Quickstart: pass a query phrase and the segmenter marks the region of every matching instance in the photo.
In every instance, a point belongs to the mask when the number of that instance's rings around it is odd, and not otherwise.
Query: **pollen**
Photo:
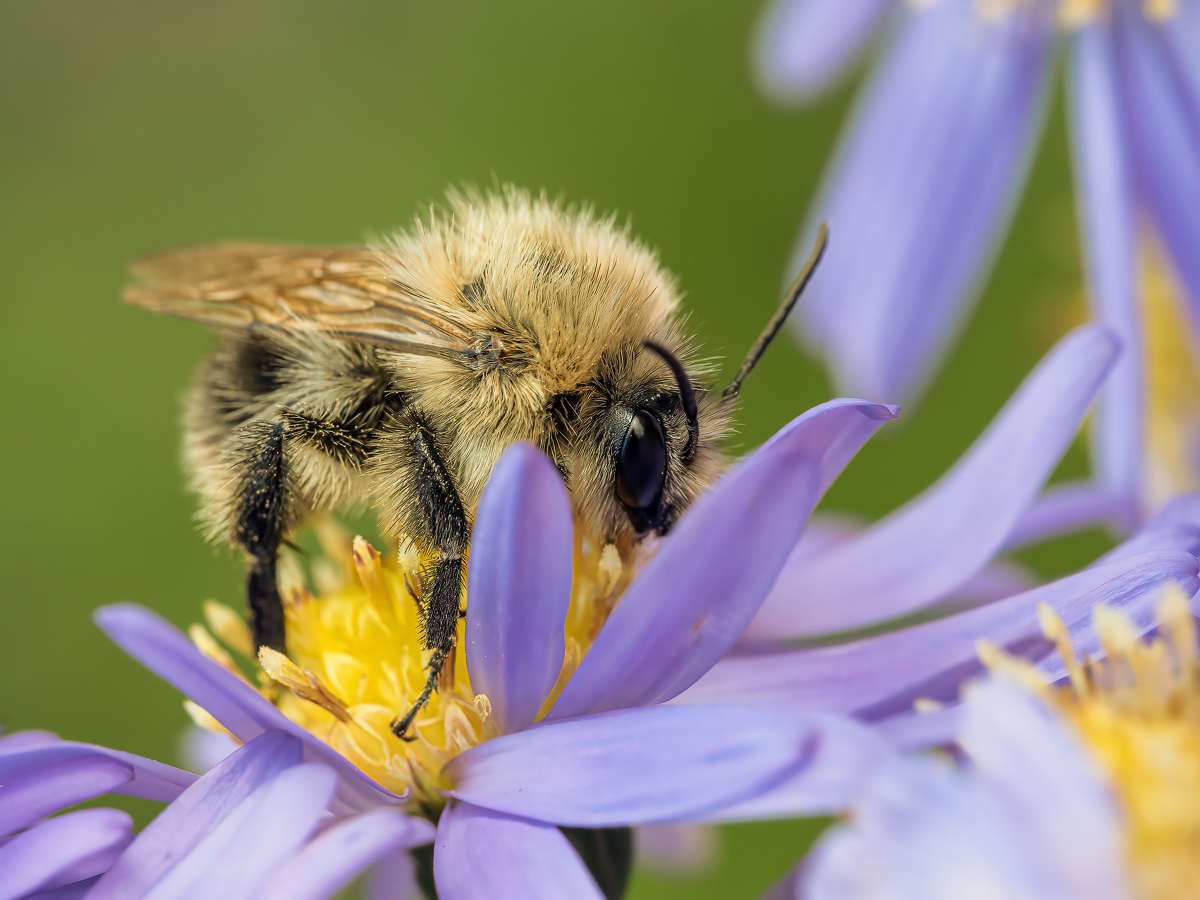
[[[472,690],[465,653],[465,619],[460,617],[454,659],[443,670],[444,680],[414,722],[406,741],[395,737],[390,725],[411,706],[422,689],[431,652],[422,648],[420,602],[426,560],[416,548],[384,555],[360,536],[353,540],[325,521],[316,529],[325,551],[309,565],[319,596],[310,589],[306,575],[295,558],[280,559],[281,582],[287,629],[288,655],[263,647],[252,655],[250,634],[242,618],[228,607],[210,601],[203,606],[206,627],[194,624],[188,632],[200,652],[251,683],[290,719],[334,748],[377,782],[398,794],[408,792],[414,812],[440,808],[441,769],[455,755],[496,735],[490,697]],[[547,711],[579,663],[631,576],[616,549],[577,535],[571,604],[564,634],[566,653],[558,683],[542,710]],[[205,710],[189,702],[188,713],[199,726],[225,732]]]
[[[1079,661],[1065,626],[1047,606],[1041,610],[1043,629],[1068,663],[1068,686],[1055,690],[1036,678],[1033,667],[998,651],[984,660],[994,672],[1014,674],[1042,696],[1072,727],[1112,781],[1125,813],[1127,850],[1140,897],[1150,900],[1179,900],[1196,896],[1200,880],[1200,661],[1197,657],[1195,623],[1182,592],[1172,585],[1161,604],[1159,635],[1143,642],[1129,620],[1111,608],[1097,607],[1093,622],[1103,650],[1102,658]]]

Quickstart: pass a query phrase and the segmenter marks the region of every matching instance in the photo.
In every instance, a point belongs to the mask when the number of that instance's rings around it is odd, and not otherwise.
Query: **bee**
[[[123,293],[129,303],[214,326],[219,335],[186,400],[184,458],[209,537],[245,551],[247,608],[256,645],[287,652],[284,616],[275,572],[279,547],[315,514],[360,505],[373,505],[386,532],[416,543],[431,558],[419,599],[428,676],[418,700],[392,724],[401,738],[437,686],[443,665],[453,650],[472,519],[487,478],[503,450],[518,440],[537,445],[563,475],[577,519],[601,542],[614,544],[626,560],[646,535],[664,535],[724,466],[719,447],[743,382],[778,331],[820,258],[826,233],[731,383],[718,395],[701,387],[706,371],[680,321],[678,286],[651,250],[610,219],[510,188],[496,194],[450,192],[447,205],[375,249],[232,243],[171,251],[138,262],[132,270],[141,283]]]

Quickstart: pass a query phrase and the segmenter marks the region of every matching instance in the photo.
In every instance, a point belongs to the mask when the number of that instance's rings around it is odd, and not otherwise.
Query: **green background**
[[[239,603],[242,562],[202,542],[177,463],[181,393],[211,340],[205,329],[119,304],[129,261],[165,247],[233,239],[349,244],[406,224],[451,184],[511,182],[622,213],[682,279],[695,327],[708,351],[724,356],[727,377],[774,307],[790,245],[853,94],[853,81],[805,110],[776,109],[755,92],[747,52],[759,4],[482,2],[64,2],[41,0],[0,5],[0,304],[0,725],[7,729],[38,727],[173,762],[185,718],[178,695],[112,646],[89,621],[93,607],[123,599],[142,602],[182,625],[195,620],[205,597]],[[1056,335],[1056,317],[1080,282],[1062,111],[1056,107],[1027,192],[980,308],[926,402],[880,432],[834,487],[824,505],[877,517],[928,485],[962,452]],[[726,828],[722,859],[697,885],[638,874],[632,897],[752,897],[781,875],[817,827],[793,822]],[[820,371],[782,339],[745,387],[738,446],[751,447],[831,391]],[[1078,565],[1103,544],[1092,534],[1026,556],[1047,575]],[[1084,454],[1076,447],[1063,471],[1082,472]],[[153,805],[130,805],[144,822]]]

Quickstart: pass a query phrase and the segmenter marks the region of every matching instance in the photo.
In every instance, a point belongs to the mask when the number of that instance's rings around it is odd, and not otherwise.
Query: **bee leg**
[[[414,719],[435,691],[445,662],[454,649],[463,574],[462,562],[469,540],[467,519],[456,488],[434,445],[432,433],[419,423],[410,435],[418,492],[428,534],[439,557],[434,566],[430,587],[425,596],[423,626],[425,647],[434,650],[427,667],[428,674],[424,687],[412,707],[392,725],[392,731],[403,739]]]
[[[255,647],[265,645],[286,654],[284,616],[276,576],[276,556],[283,535],[286,500],[284,440],[287,427],[283,421],[257,425],[244,436],[248,439],[246,463],[243,473],[237,510],[235,534],[238,542],[251,559],[246,578],[247,598]]]

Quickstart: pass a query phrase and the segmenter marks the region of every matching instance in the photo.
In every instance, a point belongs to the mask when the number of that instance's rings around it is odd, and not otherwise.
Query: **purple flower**
[[[1011,569],[997,568],[991,561],[1004,550],[1077,527],[1095,514],[1096,494],[1067,485],[1037,499],[1114,360],[1116,346],[1106,330],[1095,325],[1079,328],[1050,352],[966,455],[930,489],[879,522],[860,531],[819,531],[799,542],[739,646],[678,699],[686,703],[758,703],[849,715],[876,724],[901,747],[943,743],[952,736],[960,685],[981,672],[975,645],[983,637],[1061,674],[1061,661],[1041,635],[1040,605],[1059,612],[1078,644],[1090,650],[1095,644],[1090,611],[1100,603],[1125,610],[1142,633],[1155,626],[1153,603],[1166,583],[1178,583],[1190,598],[1200,589],[1196,553],[1200,548],[1200,496],[1180,497],[1145,523],[1133,537],[1080,572],[1034,588]],[[948,705],[935,715],[914,713],[914,702],[923,698]],[[906,626],[897,619],[916,614],[932,620]],[[886,632],[862,637],[862,628]]]
[[[1015,897],[1044,900],[1133,900],[1131,880],[1124,858],[1122,816],[1111,786],[1078,738],[1036,699],[1010,683],[990,682],[972,689],[958,734],[968,758],[962,768],[937,757],[896,758],[876,771],[852,809],[852,823],[827,833],[803,865],[767,895],[772,900],[873,900],[881,897],[917,900],[955,900],[962,897]]]
[[[48,732],[26,731],[0,737],[0,898],[7,900],[30,897],[67,896],[57,891],[84,890],[119,857],[133,837],[130,815],[117,809],[93,808],[54,815],[77,804],[112,792],[161,801],[175,800],[194,780],[196,776],[153,761],[92,745],[63,741]]]
[[[837,400],[809,411],[728,472],[688,513],[639,572],[552,703],[566,651],[564,633],[571,602],[573,545],[570,503],[554,465],[532,447],[515,445],[498,462],[480,503],[469,562],[465,660],[492,738],[471,745],[473,733],[444,722],[448,742],[460,736],[463,748],[441,769],[412,779],[402,794],[387,789],[327,743],[293,722],[242,678],[199,651],[184,635],[145,609],[125,604],[99,610],[97,622],[121,647],[180,690],[246,745],[204,776],[138,836],[98,885],[92,897],[245,896],[325,896],[383,853],[430,839],[429,825],[413,814],[437,817],[433,870],[440,898],[600,896],[592,878],[558,826],[595,828],[715,818],[786,783],[799,802],[776,802],[785,812],[806,813],[843,804],[837,785],[853,785],[884,747],[872,730],[839,716],[736,705],[664,705],[690,686],[734,645],[766,596],[816,502],[859,447],[896,410],[864,401]],[[344,714],[350,736],[371,735],[353,720],[361,711],[342,702],[313,672],[282,674],[329,723]],[[404,759],[399,741],[377,765],[384,778]],[[803,798],[794,787],[819,781]]]
[[[1101,485],[1149,505],[1146,491],[1144,313],[1138,278],[1139,244],[1147,223],[1163,247],[1184,294],[1191,329],[1200,325],[1200,121],[1200,1],[945,0],[919,5],[866,0],[775,0],[765,17],[756,52],[761,78],[776,96],[804,97],[821,90],[850,64],[886,18],[891,24],[886,48],[863,90],[797,247],[808,247],[815,223],[828,220],[833,237],[825,262],[808,289],[799,320],[806,339],[828,363],[840,388],[853,394],[899,400],[916,395],[945,353],[1004,234],[1044,122],[1058,47],[1067,51],[1067,94],[1093,315],[1115,333],[1126,349],[1102,395],[1093,438]],[[1193,469],[1200,445],[1192,443]]]
[[[1069,672],[1070,684],[1051,688],[1049,677],[991,647],[981,648],[997,678],[969,686],[956,734],[959,753],[953,763],[947,758],[896,758],[880,766],[852,805],[850,822],[828,833],[805,862],[770,893],[771,900],[865,900],[883,897],[937,900],[968,896],[1074,900],[1192,897],[1200,887],[1200,863],[1197,858],[1200,749],[1200,685],[1195,620],[1182,593],[1169,590],[1158,610],[1164,626],[1151,642],[1140,641],[1138,624],[1112,609],[1097,607],[1093,621],[1101,642],[1082,658],[1060,619],[1046,612],[1045,623]]]

